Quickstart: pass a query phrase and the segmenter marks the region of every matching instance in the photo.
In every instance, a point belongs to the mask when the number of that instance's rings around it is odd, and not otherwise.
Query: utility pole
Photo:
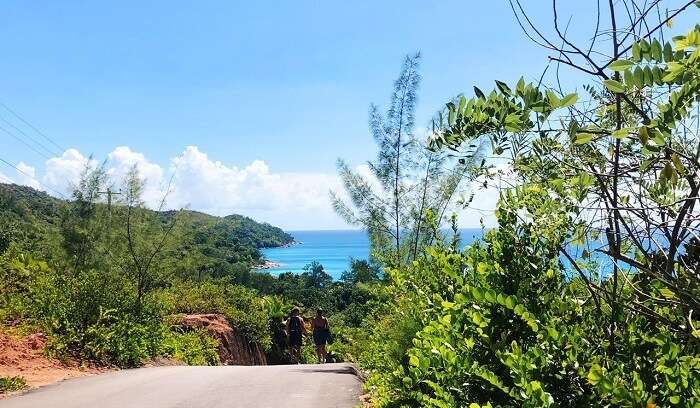
[[[96,193],[101,194],[106,194],[107,196],[108,209],[111,213],[112,196],[115,195],[121,195],[121,189],[119,192],[115,192],[111,190],[112,189],[108,187],[106,191],[99,191]]]

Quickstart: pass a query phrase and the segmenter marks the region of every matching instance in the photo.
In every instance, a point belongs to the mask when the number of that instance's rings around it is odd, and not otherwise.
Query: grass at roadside
[[[23,390],[23,389],[27,388],[27,384],[24,378],[20,376],[14,376],[12,377],[0,377],[0,394]]]

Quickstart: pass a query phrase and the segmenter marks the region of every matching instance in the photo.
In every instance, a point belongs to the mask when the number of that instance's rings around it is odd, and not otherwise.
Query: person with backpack
[[[316,354],[319,364],[322,364],[326,362],[327,355],[326,348],[326,344],[330,344],[332,341],[328,319],[324,315],[323,310],[319,309],[316,316],[312,319],[311,324],[313,331],[313,338],[316,350]]]
[[[306,328],[303,319],[300,315],[300,310],[298,307],[294,307],[291,312],[291,316],[287,319],[285,324],[290,350],[292,357],[296,363],[300,363],[301,359],[301,350],[303,343],[303,336],[307,334]]]

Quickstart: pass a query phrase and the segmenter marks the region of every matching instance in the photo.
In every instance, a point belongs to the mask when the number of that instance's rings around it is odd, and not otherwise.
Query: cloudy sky
[[[178,155],[170,159],[168,165],[162,166],[151,161],[143,154],[132,150],[126,146],[119,146],[108,154],[104,164],[115,188],[119,187],[127,172],[135,165],[145,182],[144,199],[151,208],[158,208],[165,199],[167,208],[190,208],[216,215],[243,214],[281,226],[289,230],[320,229],[342,229],[350,227],[335,215],[328,199],[329,190],[343,192],[338,178],[334,173],[314,172],[274,172],[264,160],[255,160],[240,167],[214,160],[196,146],[188,146]],[[17,169],[0,172],[0,181],[28,185],[48,192],[53,195],[69,197],[72,190],[86,166],[95,167],[101,163],[75,149],[68,149],[61,156],[49,158],[45,163],[45,171],[43,175],[38,174],[35,168],[21,161],[17,165]],[[491,209],[495,203],[496,191],[480,191],[480,205]],[[464,216],[478,221],[482,211],[464,210]],[[486,224],[492,221],[490,212],[483,212]],[[366,167],[359,165],[356,170],[367,174]]]
[[[214,0],[192,2],[159,0],[149,1],[89,2],[70,0],[57,2],[12,0],[3,1],[0,29],[0,179],[34,186],[57,195],[66,193],[89,158],[106,164],[115,180],[135,163],[148,182],[147,201],[156,203],[162,188],[172,180],[168,204],[218,214],[241,213],[291,229],[326,229],[347,227],[331,210],[327,191],[338,186],[334,167],[339,156],[360,167],[376,153],[366,124],[369,103],[386,106],[404,55],[421,50],[423,79],[416,116],[417,127],[426,126],[431,116],[457,93],[471,94],[473,85],[490,90],[494,78],[513,83],[521,76],[536,81],[547,64],[546,52],[527,40],[515,22],[507,1],[446,0],[435,2],[415,0],[359,1],[348,2],[309,0],[265,2]],[[580,39],[590,38],[595,2],[561,0],[560,18],[574,16],[567,32]],[[462,217],[462,226],[477,226],[495,203],[493,192],[477,192],[477,204],[485,213],[470,209]],[[523,1],[544,32],[552,32],[550,2]],[[562,84],[569,91],[575,91],[575,80]]]

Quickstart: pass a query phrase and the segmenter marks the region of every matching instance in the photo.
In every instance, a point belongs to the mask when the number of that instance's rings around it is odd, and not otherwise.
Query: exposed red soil
[[[0,332],[0,376],[20,376],[24,378],[28,386],[32,388],[71,378],[84,376],[106,371],[106,368],[80,367],[77,363],[71,362],[64,363],[60,361],[46,357],[43,352],[47,337],[41,333],[37,333],[24,337],[16,337]]]

